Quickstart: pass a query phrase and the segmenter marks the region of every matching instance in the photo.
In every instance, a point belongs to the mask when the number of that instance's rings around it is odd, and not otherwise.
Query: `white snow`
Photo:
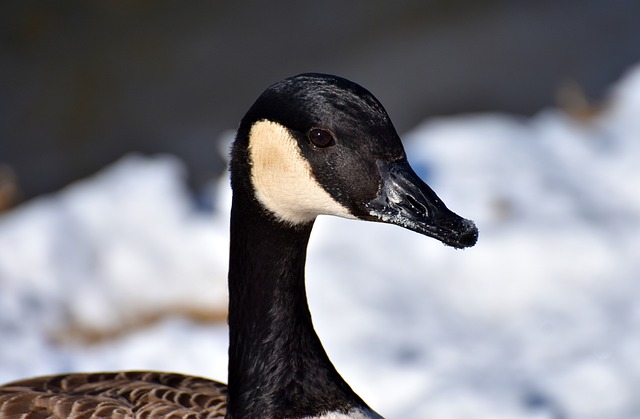
[[[559,110],[547,110],[531,118],[489,114],[430,119],[404,137],[411,163],[453,211],[476,221],[481,233],[477,247],[458,252],[435,241],[394,226],[320,217],[312,235],[307,268],[309,298],[316,328],[337,368],[357,392],[378,412],[390,418],[640,419],[640,113],[640,68],[634,68],[613,89],[607,106],[590,120],[575,120]],[[183,165],[171,156],[146,157],[131,155],[91,177],[54,194],[29,202],[0,218],[0,382],[34,375],[73,371],[139,369],[172,370],[226,381],[226,327],[223,321],[213,325],[195,322],[192,314],[225,312],[229,192],[226,179],[218,183],[215,213],[196,210],[185,188]],[[88,345],[73,339],[77,330],[109,334],[123,325],[133,331]]]

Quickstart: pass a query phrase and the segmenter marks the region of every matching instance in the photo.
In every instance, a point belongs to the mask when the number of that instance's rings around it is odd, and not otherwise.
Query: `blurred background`
[[[528,115],[558,102],[570,106],[603,99],[609,86],[640,56],[640,3],[632,0],[486,1],[459,0],[397,1],[323,1],[310,4],[291,1],[264,2],[180,1],[5,1],[0,7],[0,163],[4,165],[4,182],[14,182],[20,194],[11,199],[19,201],[59,189],[73,180],[86,176],[130,151],[174,153],[187,163],[192,186],[197,188],[222,173],[224,161],[214,143],[222,131],[234,129],[247,107],[266,86],[286,76],[309,71],[334,73],[357,81],[370,89],[385,105],[401,134],[428,116],[483,111],[499,111]]]
[[[640,286],[640,29],[640,2],[633,0],[487,0],[268,2],[133,0],[55,2],[18,0],[0,3],[0,382],[36,375],[78,371],[134,369],[172,370],[226,381],[226,279],[230,194],[226,172],[227,150],[237,124],[248,107],[267,86],[287,76],[309,71],[335,73],[360,83],[382,101],[404,141],[413,166],[455,213],[475,220],[481,233],[477,247],[461,252],[396,227],[319,217],[309,246],[308,291],[316,329],[337,368],[364,399],[384,416],[397,418],[578,419],[636,419],[640,417]]]

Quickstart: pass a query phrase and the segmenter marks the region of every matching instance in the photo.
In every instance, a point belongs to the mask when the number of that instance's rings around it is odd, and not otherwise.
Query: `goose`
[[[285,79],[272,85],[261,94],[242,119],[231,150],[230,173],[233,194],[230,225],[229,298],[229,343],[228,385],[202,378],[171,373],[136,371],[101,373],[75,373],[27,379],[0,386],[0,418],[290,418],[381,418],[345,382],[331,362],[314,330],[305,292],[305,263],[307,246],[316,216],[324,214],[360,220],[390,223],[436,239],[457,249],[475,245],[478,234],[475,224],[451,212],[429,186],[418,177],[409,164],[401,140],[381,103],[366,88],[340,77],[308,72]]]

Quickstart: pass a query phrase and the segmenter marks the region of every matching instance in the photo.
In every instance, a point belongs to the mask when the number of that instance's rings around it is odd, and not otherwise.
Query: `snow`
[[[640,417],[640,303],[640,234],[640,68],[634,68],[613,88],[607,105],[591,119],[576,119],[555,108],[529,118],[488,114],[429,119],[404,137],[411,163],[453,211],[476,221],[481,233],[476,247],[458,252],[435,241],[394,226],[320,217],[312,234],[307,269],[309,298],[316,328],[337,368],[357,392],[378,412],[391,418],[480,418],[501,419],[584,418],[631,419]],[[223,321],[206,323],[199,318],[223,318],[226,304],[226,271],[230,194],[226,178],[215,185],[215,212],[198,211],[185,188],[185,169],[175,157],[131,155],[58,193],[31,201],[0,217],[0,382],[34,375],[93,370],[150,369],[177,371],[226,381],[226,327]],[[86,344],[86,335],[99,337]]]

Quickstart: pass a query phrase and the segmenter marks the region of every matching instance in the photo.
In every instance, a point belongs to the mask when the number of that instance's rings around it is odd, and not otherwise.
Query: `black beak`
[[[476,243],[478,236],[478,231],[474,223],[457,215],[448,209],[431,188],[416,175],[406,159],[391,163],[379,160],[377,164],[382,180],[378,195],[366,205],[371,221],[379,221],[398,225],[408,229],[436,239],[447,245],[457,248],[463,248],[472,246]]]

